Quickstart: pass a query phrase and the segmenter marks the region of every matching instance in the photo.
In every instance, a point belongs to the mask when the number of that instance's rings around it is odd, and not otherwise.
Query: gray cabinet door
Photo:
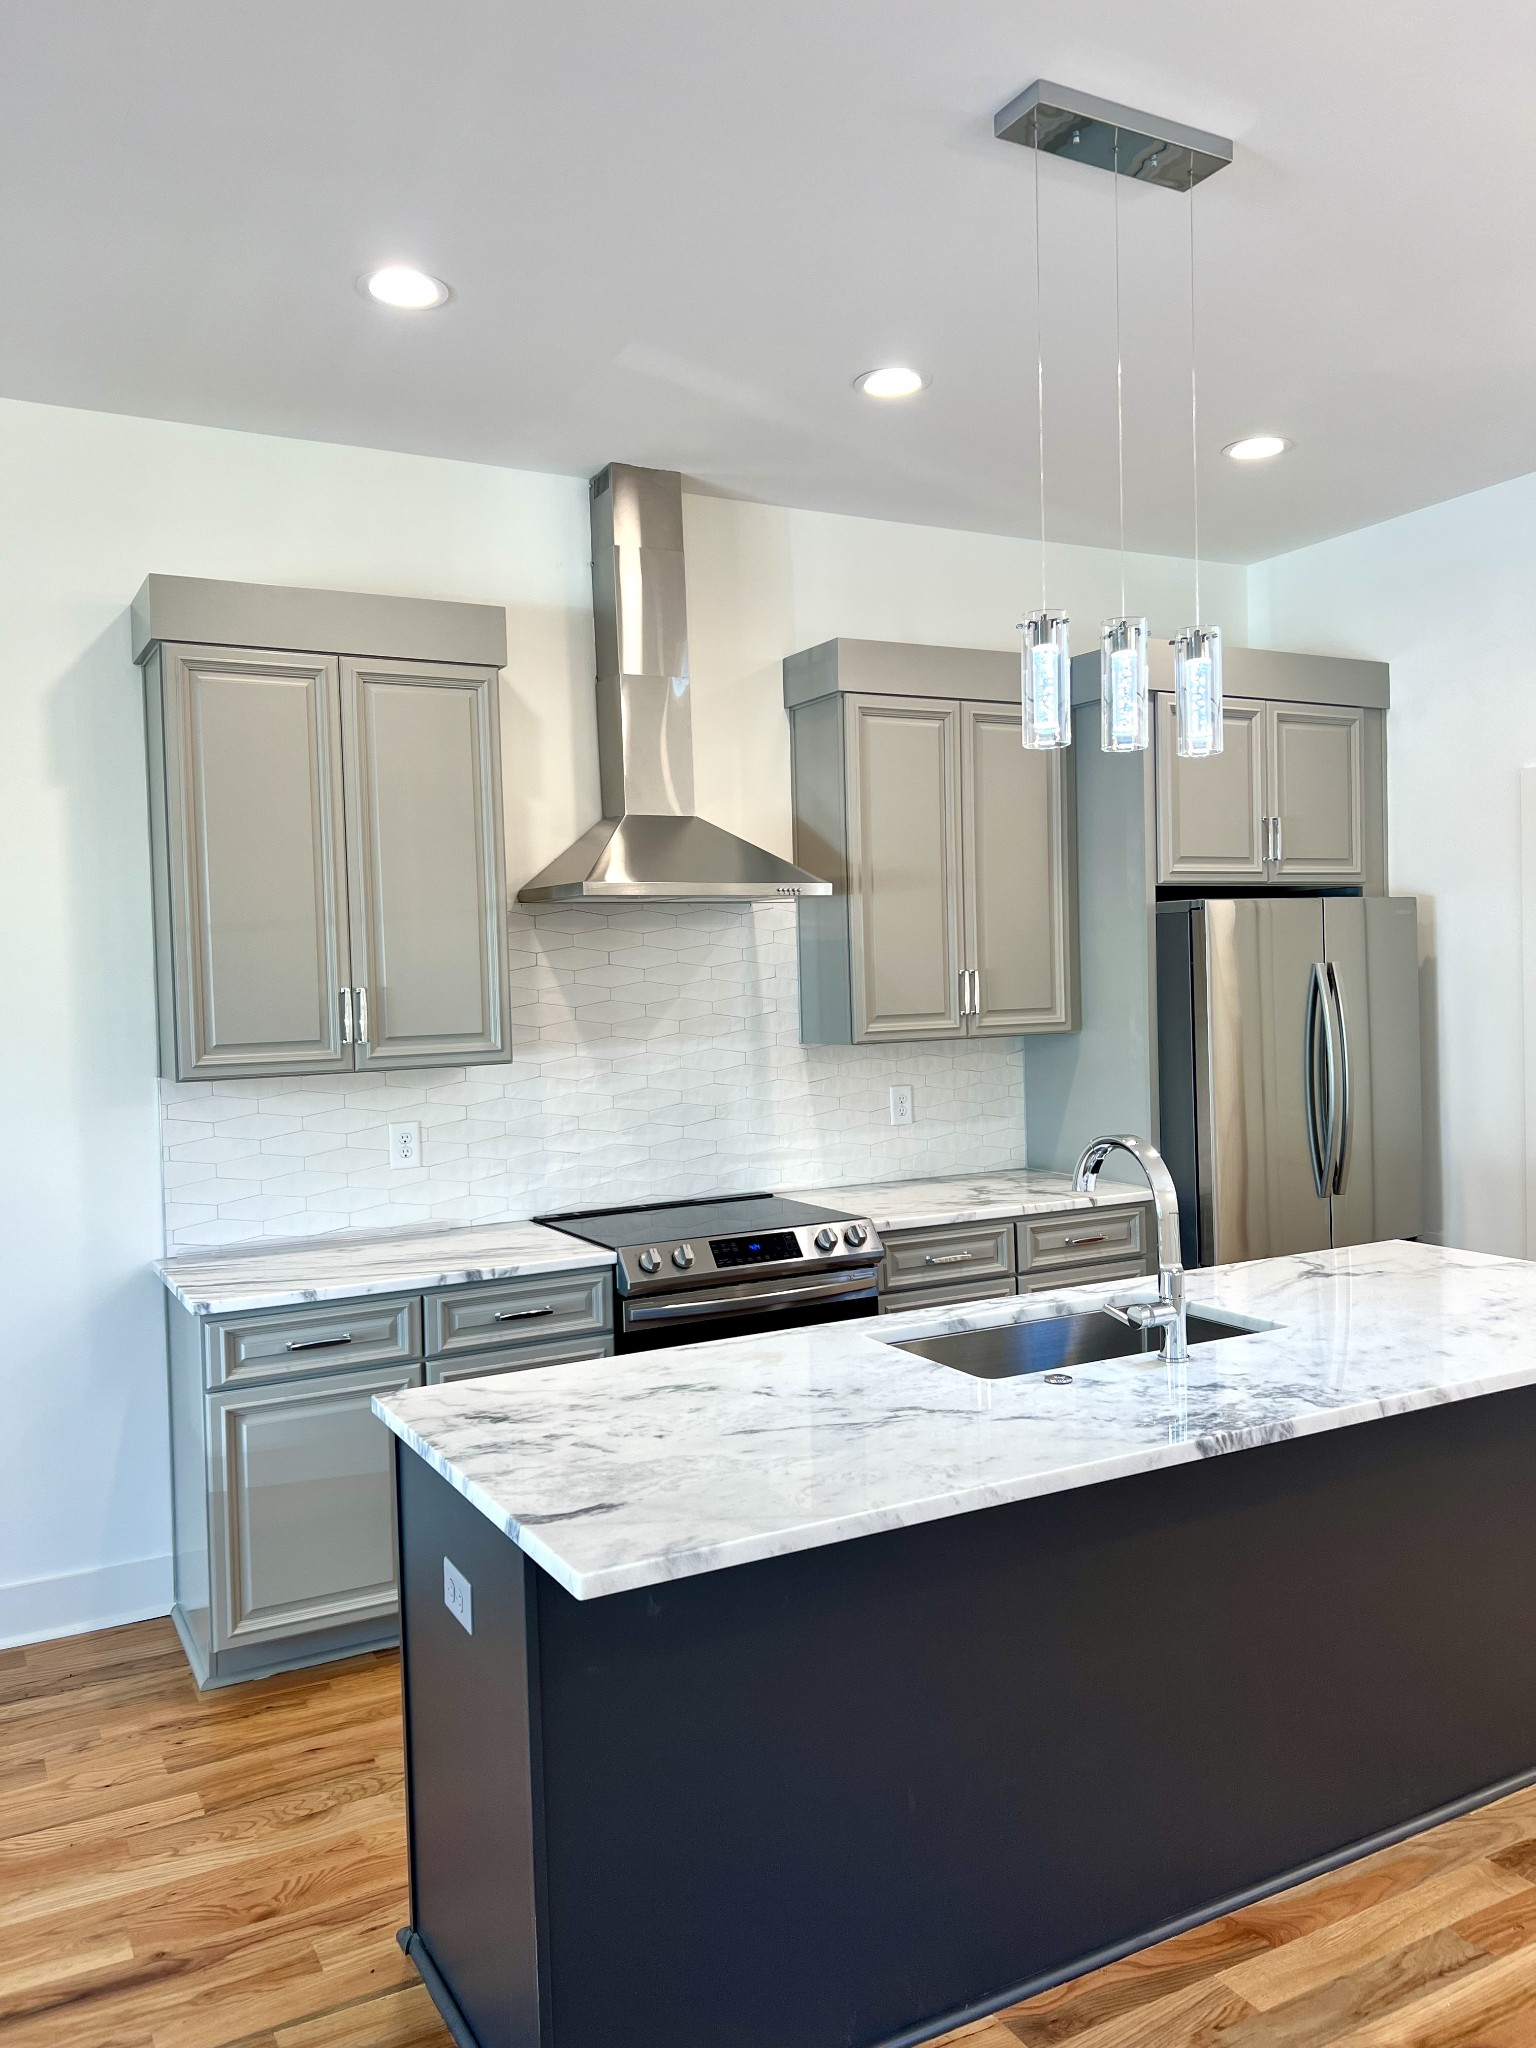
[[[1224,748],[1222,754],[1199,761],[1177,756],[1175,700],[1160,693],[1155,700],[1158,882],[1263,884],[1269,877],[1265,859],[1266,775],[1266,705],[1260,701],[1228,698],[1224,708]]]
[[[342,668],[342,708],[347,760],[347,837],[354,983],[366,994],[366,1030],[359,1026],[358,1066],[390,1068],[494,1062],[510,1058],[505,940],[505,865],[499,799],[497,673],[489,670],[406,663],[346,661]]]
[[[372,1396],[422,1384],[421,1366],[396,1366],[208,1395],[208,1415],[213,1649],[217,1650],[361,1622],[390,1619],[396,1600],[390,1434],[371,1412]]]
[[[1034,751],[1023,748],[1021,714],[1003,707],[968,702],[963,708],[962,797],[966,947],[968,964],[976,970],[977,1012],[967,1020],[970,1033],[996,1035],[1069,1029],[1075,1024],[1071,851],[1065,813],[1064,758],[1060,751]]]
[[[165,821],[165,901],[175,1023],[174,1076],[188,1079],[326,1072],[353,1066],[352,1049],[340,1041],[340,992],[349,975],[338,667],[334,659],[167,645],[162,651],[158,733],[152,733],[152,753],[163,754]]]
[[[1363,743],[1365,714],[1360,708],[1268,703],[1269,809],[1279,822],[1279,856],[1272,869],[1274,879],[1289,882],[1360,882],[1363,877]]]
[[[846,700],[850,869],[849,888],[853,991],[853,1037],[859,1041],[964,1037],[960,994],[962,960],[961,704],[941,700],[850,697]]]

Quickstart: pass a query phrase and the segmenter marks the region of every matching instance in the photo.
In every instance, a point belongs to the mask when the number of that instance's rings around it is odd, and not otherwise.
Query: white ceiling
[[[1536,156],[1525,139],[1536,94],[1536,12],[1527,1],[951,0],[25,0],[0,0],[0,395],[540,468],[588,473],[612,457],[681,469],[712,488],[771,501],[993,531],[1035,532],[1031,153],[991,139],[992,112],[1038,75],[1234,136],[1236,161],[1197,193],[1205,553],[1248,561],[1536,468]],[[1110,178],[1048,159],[1042,168],[1051,529],[1060,538],[1111,545],[1116,535]],[[1191,548],[1185,199],[1122,181],[1128,542],[1172,554]],[[357,274],[388,257],[410,259],[450,280],[456,300],[436,315],[390,314],[356,293]],[[919,400],[881,407],[851,391],[854,373],[890,360],[917,363],[933,380]],[[1280,463],[1239,471],[1216,451],[1256,428],[1295,438]]]

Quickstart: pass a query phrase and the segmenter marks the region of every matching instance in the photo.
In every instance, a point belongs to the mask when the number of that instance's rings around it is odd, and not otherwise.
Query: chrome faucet
[[[1181,1255],[1177,1193],[1165,1163],[1155,1147],[1133,1136],[1108,1136],[1095,1139],[1082,1153],[1074,1174],[1074,1191],[1092,1193],[1109,1154],[1123,1151],[1139,1164],[1150,1186],[1157,1220],[1158,1250],[1158,1294],[1155,1302],[1109,1303],[1110,1312],[1130,1326],[1145,1332],[1155,1327],[1164,1333],[1164,1357],[1173,1363],[1188,1359],[1185,1299],[1185,1275]]]

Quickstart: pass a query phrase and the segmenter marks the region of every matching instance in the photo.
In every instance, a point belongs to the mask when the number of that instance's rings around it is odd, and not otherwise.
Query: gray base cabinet
[[[1156,1270],[1155,1218],[1150,1204],[1132,1202],[1095,1209],[1074,1209],[980,1222],[884,1231],[879,1308],[883,1315],[1105,1281],[1134,1280]]]
[[[798,905],[802,1041],[809,1043],[880,1043],[1066,1031],[1077,1027],[1077,953],[1071,767],[1070,757],[1022,748],[1016,658],[972,651],[836,642],[785,662],[785,696],[791,713],[796,861],[834,884],[832,898],[802,898]]]
[[[390,1644],[398,1633],[392,1466],[388,1433],[372,1412],[372,1399],[409,1387],[606,1356],[612,1352],[612,1280],[607,1269],[440,1289],[423,1296],[373,1297],[203,1319],[168,1300],[175,1554],[175,1621],[200,1685],[221,1685]]]

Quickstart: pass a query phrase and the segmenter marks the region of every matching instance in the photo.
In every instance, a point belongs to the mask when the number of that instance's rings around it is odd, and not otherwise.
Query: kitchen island
[[[1015,1379],[979,1379],[898,1346],[1079,1309],[1110,1289],[1001,1300],[402,1393],[376,1404],[396,1437],[413,1907],[405,1941],[460,2042],[486,2048],[596,2048],[621,2038],[682,2048],[870,2048],[919,2040],[1536,1777],[1536,1266],[1399,1243],[1192,1274],[1191,1304],[1258,1327],[1194,1349],[1186,1366],[1128,1357]]]

